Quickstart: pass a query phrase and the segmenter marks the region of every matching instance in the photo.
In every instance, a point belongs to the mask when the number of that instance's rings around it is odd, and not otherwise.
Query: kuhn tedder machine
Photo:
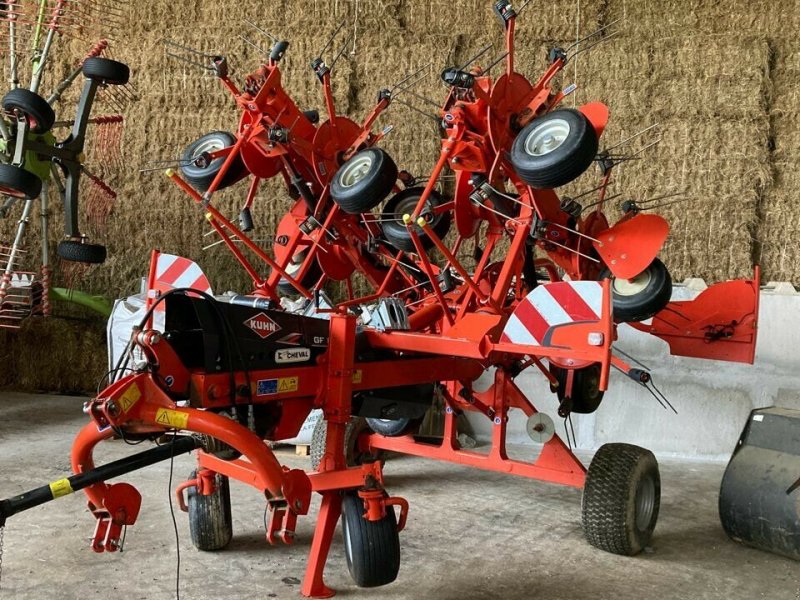
[[[371,133],[375,120],[407,86],[380,91],[374,111],[360,125],[334,112],[330,67],[319,57],[311,64],[323,87],[328,119],[298,108],[281,86],[280,62],[288,43],[276,41],[268,60],[238,88],[228,76],[225,58],[209,55],[209,63],[242,111],[237,135],[210,133],[188,148],[179,171],[167,173],[199,206],[209,223],[254,280],[250,295],[217,299],[202,290],[207,282],[194,263],[154,253],[149,280],[149,312],[130,340],[142,359],[119,366],[119,378],[85,406],[91,419],[72,445],[73,476],[0,503],[0,518],[83,488],[97,521],[92,547],[97,552],[118,550],[123,529],[137,521],[141,497],[133,486],[106,480],[184,452],[197,451],[198,469],[178,489],[179,500],[189,514],[193,543],[202,550],[221,549],[231,540],[230,477],[263,491],[269,511],[268,542],[292,543],[297,518],[308,513],[313,491],[323,497],[301,593],[315,598],[334,595],[323,581],[323,570],[337,521],[341,515],[348,567],[358,586],[380,586],[395,580],[400,564],[399,532],[405,525],[409,504],[385,490],[380,451],[403,452],[585,489],[582,506],[584,531],[591,544],[617,554],[635,555],[650,541],[659,510],[660,480],[655,457],[645,449],[623,443],[602,446],[587,470],[513,380],[526,368],[539,369],[559,398],[559,416],[593,412],[600,405],[612,366],[646,387],[651,375],[613,352],[618,328],[624,323],[667,340],[674,354],[746,362],[754,360],[759,279],[716,284],[692,301],[670,301],[671,277],[657,257],[669,229],[665,220],[628,201],[622,219],[610,226],[603,211],[615,156],[598,148],[609,110],[598,102],[567,110],[558,106],[569,90],[554,89],[554,79],[571,57],[571,49],[553,49],[546,73],[533,84],[514,69],[515,11],[503,0],[493,7],[506,32],[507,52],[486,69],[468,65],[443,70],[442,80],[450,88],[441,110],[441,155],[422,186],[376,145],[387,131]],[[281,175],[295,203],[280,222],[271,254],[247,237],[260,181]],[[315,470],[285,469],[264,441],[292,438],[313,408],[324,410],[315,435]],[[511,460],[506,453],[506,429],[511,408],[527,414],[529,435],[542,448],[534,461]],[[494,425],[488,454],[460,448],[455,418],[465,411],[480,413]],[[91,452],[99,442],[113,438],[160,441],[160,447],[96,468]],[[596,201],[585,207],[553,190],[578,178],[595,162],[601,167]],[[238,226],[212,204],[214,192],[249,176],[250,184]],[[445,403],[444,437],[437,443],[414,436],[414,429],[435,400]],[[347,296],[333,302],[322,289],[329,282],[345,282]],[[437,183],[446,167],[456,175],[451,195],[438,190]],[[163,332],[149,327],[154,312],[166,309]],[[502,61],[504,72],[495,79],[488,73]]]

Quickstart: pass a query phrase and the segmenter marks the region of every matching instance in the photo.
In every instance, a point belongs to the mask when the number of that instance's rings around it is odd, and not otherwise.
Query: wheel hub
[[[341,180],[343,187],[351,187],[363,179],[370,171],[373,162],[372,157],[366,155],[351,159],[342,173]]]
[[[631,279],[622,279],[618,278],[613,281],[613,289],[615,293],[621,296],[634,296],[645,290],[650,283],[652,277],[649,269],[648,269]]]
[[[529,134],[525,142],[525,149],[528,154],[535,156],[542,156],[552,152],[562,145],[569,135],[571,129],[569,123],[563,119],[553,119],[533,129]]]
[[[205,141],[197,146],[193,153],[192,158],[195,163],[195,165],[201,168],[207,168],[212,161],[210,160],[205,160],[205,157],[226,147],[222,141],[217,139],[211,139]]]

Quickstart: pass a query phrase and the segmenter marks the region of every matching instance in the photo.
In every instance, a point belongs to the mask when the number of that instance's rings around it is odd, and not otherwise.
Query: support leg
[[[326,586],[323,579],[323,573],[336,525],[341,513],[342,499],[341,494],[337,491],[329,491],[322,494],[322,501],[310,552],[305,576],[301,589],[302,596],[314,598],[329,598],[335,595],[335,591]]]

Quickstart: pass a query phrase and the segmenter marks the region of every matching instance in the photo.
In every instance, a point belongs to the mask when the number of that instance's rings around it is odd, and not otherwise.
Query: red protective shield
[[[579,107],[579,111],[584,114],[592,125],[596,132],[598,138],[601,137],[609,119],[609,110],[607,106],[600,102],[592,102]]]
[[[640,213],[628,219],[624,219],[605,231],[596,235],[598,242],[593,242],[593,246],[615,277],[625,279],[631,279],[643,272],[658,255],[669,233],[669,226],[666,220],[657,215]]]

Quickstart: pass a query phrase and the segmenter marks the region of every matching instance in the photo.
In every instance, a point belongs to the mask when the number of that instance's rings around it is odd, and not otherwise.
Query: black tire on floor
[[[106,246],[95,244],[83,243],[79,241],[69,240],[60,241],[57,247],[57,255],[64,260],[74,262],[80,262],[90,264],[100,264],[105,262],[107,254]]]
[[[184,178],[192,187],[201,192],[207,191],[221,169],[225,161],[223,157],[212,160],[205,166],[199,166],[195,162],[204,153],[212,153],[235,144],[236,138],[233,134],[223,131],[214,131],[203,136],[188,146],[184,151],[181,157],[181,172]],[[220,190],[234,185],[249,173],[240,156],[236,155],[217,188]]]
[[[225,548],[231,541],[233,532],[229,482],[228,477],[216,473],[215,477],[216,489],[211,495],[201,495],[194,486],[187,489],[187,498],[190,532],[193,544],[201,551],[215,551]],[[196,478],[196,470],[190,474],[190,479]]]
[[[650,451],[635,445],[616,443],[602,445],[591,462],[587,473],[582,502],[582,524],[587,541],[594,546],[611,553],[630,556],[637,554],[650,543],[657,521],[660,503],[660,475],[656,459]]]
[[[418,420],[404,417],[396,419],[367,418],[366,421],[370,429],[379,434],[388,437],[394,437],[402,435],[406,433],[411,429],[415,421],[418,425]]]
[[[425,188],[419,187],[412,187],[395,194],[386,204],[381,213],[381,225],[384,236],[389,243],[396,248],[408,252],[417,252],[411,236],[402,219],[405,214],[411,214],[415,208]],[[430,209],[442,205],[445,201],[435,190],[428,198],[423,214],[434,232],[440,238],[444,238],[449,231],[451,223],[451,216],[449,212],[441,213],[434,216]],[[424,248],[429,251],[434,245],[429,236],[415,223],[414,227]]]
[[[600,373],[600,364],[593,364],[586,367],[575,369],[573,375],[570,411],[581,414],[589,414],[597,410],[602,401],[604,393],[599,389]],[[552,364],[548,367],[550,371],[557,379],[560,385],[555,390],[559,401],[563,403],[566,397],[566,391],[568,376],[568,370]]]
[[[20,167],[7,164],[0,164],[0,194],[11,196],[18,198],[31,199],[37,198],[41,192],[42,187],[42,183],[41,179],[32,173]]]
[[[391,157],[383,150],[379,148],[368,148],[357,153],[344,163],[335,174],[331,184],[331,197],[344,211],[350,214],[358,214],[370,211],[390,194],[396,182],[398,175],[398,169]]]
[[[5,111],[10,112],[18,112],[25,116],[31,131],[35,133],[43,133],[49,131],[53,126],[56,117],[53,109],[44,98],[29,90],[22,88],[16,88],[8,92],[2,99],[2,106]]]
[[[85,77],[103,83],[111,85],[124,85],[128,83],[130,75],[130,69],[126,64],[116,61],[99,57],[90,57],[85,60],[82,66],[82,71]]]
[[[380,456],[360,452],[357,447],[358,436],[369,429],[366,420],[360,417],[353,417],[346,427],[345,436],[346,462],[347,466],[355,466],[378,460]],[[321,416],[313,428],[310,449],[311,466],[316,472],[325,452],[327,433],[327,423]]]
[[[663,309],[671,299],[672,283],[670,273],[666,267],[657,257],[644,271],[631,280],[614,279],[611,286],[612,290],[612,299],[614,320],[618,322],[629,322],[645,320],[652,317]],[[605,268],[600,274],[601,279],[612,277],[611,272]]]
[[[562,186],[574,180],[586,171],[593,161],[597,153],[599,144],[597,133],[585,115],[575,109],[558,109],[533,120],[520,131],[513,144],[510,155],[511,162],[519,177],[530,186],[540,189],[547,189]]]
[[[400,565],[400,549],[396,518],[393,507],[387,507],[385,517],[378,521],[369,521],[364,518],[365,507],[362,499],[353,491],[343,495],[342,508],[342,530],[348,567],[352,578],[358,587],[375,587],[389,584],[397,578]]]

